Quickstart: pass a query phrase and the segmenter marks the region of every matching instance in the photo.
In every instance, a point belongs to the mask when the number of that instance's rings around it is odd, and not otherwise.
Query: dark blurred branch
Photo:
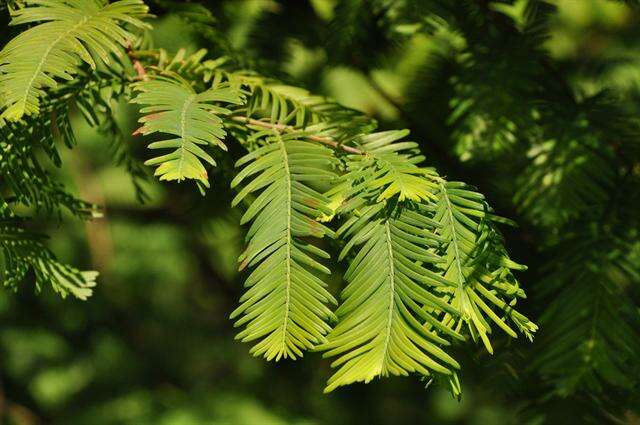
[[[136,222],[142,225],[156,223],[161,223],[180,227],[190,242],[188,247],[196,262],[200,270],[200,274],[208,281],[216,282],[230,300],[234,299],[239,294],[228,285],[223,285],[227,281],[211,263],[210,256],[211,252],[208,246],[204,242],[202,237],[189,214],[178,211],[170,205],[166,204],[151,208],[146,207],[142,208],[138,208],[134,206],[114,206],[107,209],[105,216],[115,220],[123,220]]]
[[[398,113],[400,117],[411,130],[427,142],[433,142],[428,144],[428,154],[432,156],[444,169],[445,173],[452,174],[457,178],[461,178],[466,172],[460,161],[445,148],[440,144],[435,142],[435,138],[429,135],[428,132],[420,122],[414,118],[412,114],[405,109],[404,105],[390,94],[375,80],[371,74],[364,74],[369,86],[395,109]]]
[[[0,425],[4,425],[6,423],[12,425],[38,425],[48,423],[38,414],[32,410],[22,405],[12,401],[7,398],[6,399],[5,384],[9,385],[10,387],[8,392],[12,394],[21,393],[17,386],[11,386],[5,377],[0,382]],[[35,406],[35,401],[30,398],[27,394],[20,394],[22,399],[26,399],[31,404]]]
[[[106,218],[100,218],[92,220],[85,221],[86,234],[93,267],[101,271],[107,271],[113,255],[113,245],[107,223]],[[102,186],[88,167],[88,161],[81,148],[77,149],[76,154],[70,162],[70,171],[76,183],[81,198],[93,204],[101,206],[105,204],[105,199]]]

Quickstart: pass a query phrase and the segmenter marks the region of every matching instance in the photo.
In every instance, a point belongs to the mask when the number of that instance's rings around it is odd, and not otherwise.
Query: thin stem
[[[294,127],[282,124],[271,123],[243,116],[235,116],[230,119],[247,124],[275,130],[282,133],[285,132],[291,132],[296,130]],[[311,136],[306,137],[310,140],[340,149],[353,154],[366,155],[366,152],[356,148],[344,145],[329,137],[321,136]],[[132,61],[134,69],[136,70],[139,79],[146,81],[150,78],[149,77],[143,65],[138,59],[140,52],[135,52],[129,47],[126,52]]]
[[[138,52],[133,52],[130,42],[127,47],[127,54],[132,62],[133,67],[137,73],[138,79],[145,81],[149,81],[149,77],[144,66],[138,58],[139,57]]]
[[[295,127],[286,125],[284,124],[272,123],[251,118],[242,116],[234,116],[230,118],[235,121],[251,125],[274,130],[281,132],[290,132],[297,131]],[[353,154],[364,155],[368,154],[364,151],[353,147],[343,145],[332,138],[324,136],[317,136],[311,135],[306,137],[310,140],[340,149]]]
[[[397,111],[408,123],[412,123],[412,119],[410,115],[404,108],[401,102],[400,102],[377,82],[371,73],[369,73],[364,75],[370,87],[374,90],[386,101],[397,110]]]
[[[282,335],[282,346],[280,354],[289,352],[287,345],[287,328],[289,324],[289,318],[291,307],[291,272],[292,252],[291,248],[292,242],[292,224],[291,226],[292,197],[291,182],[292,178],[289,163],[289,157],[284,142],[280,136],[277,136],[284,161],[285,178],[287,190],[287,209],[286,224],[287,230],[286,252],[285,256],[286,260],[286,276],[285,299],[285,314],[283,322]]]

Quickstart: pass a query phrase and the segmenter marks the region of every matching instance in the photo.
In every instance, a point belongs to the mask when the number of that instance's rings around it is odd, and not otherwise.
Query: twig
[[[141,63],[141,62],[134,58],[133,62],[133,66],[137,73],[139,78],[147,82],[149,78],[144,67]]]
[[[107,218],[97,220],[86,220],[85,225],[86,237],[88,244],[90,258],[93,266],[98,270],[108,272],[114,255],[114,248]],[[71,157],[70,170],[71,176],[75,181],[82,199],[86,199],[96,205],[106,206],[106,201],[103,188],[99,181],[95,178],[87,164],[87,158],[84,157],[82,149],[78,149],[75,156]]]
[[[144,81],[148,81],[149,77],[147,74],[146,70],[142,64],[138,59],[138,57],[133,51],[131,44],[129,43],[127,47],[127,54],[130,59],[139,79]]]
[[[236,116],[231,118],[235,121],[265,128],[273,129],[282,132],[291,132],[295,130],[295,127],[279,124],[271,123],[247,117]],[[347,152],[360,155],[365,155],[366,152],[356,148],[344,145],[329,137],[311,135],[306,138],[332,147],[341,149]],[[132,50],[131,46],[128,46],[127,51],[128,56],[132,60],[133,66],[137,73],[139,79],[146,81],[150,78],[141,62],[137,59],[138,55]]]
[[[268,122],[242,116],[235,116],[230,119],[235,121],[255,126],[276,130],[280,132],[292,132],[296,130],[294,127],[282,124]],[[365,151],[352,147],[344,145],[329,137],[311,135],[306,137],[310,140],[330,146],[341,149],[347,152],[360,155],[366,155]]]
[[[408,112],[404,108],[402,104],[392,95],[380,85],[370,73],[364,74],[367,82],[371,87],[374,90],[387,102],[393,107],[397,110],[397,111],[408,123],[412,123],[412,118]]]
[[[400,119],[403,120],[405,125],[409,127],[414,135],[420,135],[423,140],[436,140],[424,126],[421,122],[417,121],[411,112],[397,99],[385,90],[373,77],[371,73],[362,73],[370,87],[396,110]],[[459,176],[466,174],[464,168],[458,159],[456,159],[441,143],[431,143],[429,147],[432,157],[439,161],[447,172]]]

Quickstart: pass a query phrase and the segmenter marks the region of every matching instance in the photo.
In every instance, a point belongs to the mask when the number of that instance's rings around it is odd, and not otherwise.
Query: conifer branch
[[[277,123],[273,123],[242,116],[234,116],[230,118],[237,122],[243,123],[263,128],[275,130],[282,133],[284,132],[289,133],[301,130],[291,126]],[[359,155],[366,155],[366,152],[354,147],[344,145],[329,137],[323,136],[310,135],[306,137],[307,139],[343,150],[346,152]]]

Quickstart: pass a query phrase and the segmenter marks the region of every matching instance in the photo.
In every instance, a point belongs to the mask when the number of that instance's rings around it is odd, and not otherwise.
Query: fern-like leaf
[[[15,217],[0,218],[0,251],[2,255],[2,260],[0,267],[2,281],[5,286],[15,289],[31,269],[35,276],[36,287],[39,291],[44,285],[49,285],[64,298],[70,294],[82,300],[87,299],[92,293],[98,273],[93,271],[80,271],[66,264],[59,262],[51,252],[42,243],[44,236],[26,231]]]
[[[261,340],[250,351],[257,356],[264,356],[267,360],[302,357],[304,350],[311,349],[325,340],[325,336],[331,329],[327,322],[335,318],[325,303],[336,303],[317,274],[330,274],[329,270],[317,260],[330,257],[326,252],[308,242],[308,237],[321,238],[334,235],[331,230],[315,220],[330,211],[324,206],[330,201],[311,187],[315,182],[336,178],[331,168],[334,161],[332,150],[304,139],[300,134],[268,135],[266,144],[239,160],[237,166],[245,166],[232,182],[233,187],[252,177],[232,202],[235,206],[254,192],[259,192],[243,216],[242,223],[253,222],[247,234],[248,246],[239,259],[241,268],[253,268],[244,285],[249,288],[240,300],[242,304],[232,313],[231,318],[238,318],[235,326],[247,326],[236,336],[243,341]]]
[[[453,315],[458,313],[441,298],[442,287],[453,285],[433,271],[442,259],[434,252],[440,241],[434,230],[437,223],[429,218],[432,208],[429,204],[438,188],[433,179],[433,171],[416,165],[424,158],[415,154],[416,143],[403,141],[408,131],[388,131],[361,136],[357,141],[363,155],[349,155],[347,159],[348,172],[329,194],[345,200],[336,213],[347,216],[347,220],[337,232],[346,244],[339,258],[349,257],[349,267],[344,277],[348,284],[341,294],[343,302],[337,311],[339,322],[322,347],[326,356],[340,356],[331,365],[340,369],[329,379],[325,392],[355,382],[368,382],[378,376],[418,374],[427,376],[434,372],[452,376],[459,364],[440,348],[451,343],[441,335],[462,339],[458,333],[441,324],[431,311],[446,311]]]
[[[54,162],[59,164],[59,156],[54,144],[54,137],[52,133],[54,128],[61,129],[68,125],[66,108],[55,108],[50,114],[43,114],[31,120],[29,125],[22,122],[0,122],[0,184],[3,190],[0,198],[12,204],[20,204],[34,208],[36,212],[43,212],[60,216],[64,209],[79,218],[87,219],[99,213],[94,206],[77,198],[66,192],[64,186],[52,179],[39,160],[40,146]]]
[[[355,247],[359,248],[344,277],[349,284],[342,292],[343,301],[336,313],[339,318],[338,324],[328,337],[328,342],[321,347],[327,351],[324,356],[340,356],[331,365],[340,369],[329,379],[325,392],[329,392],[338,387],[356,382],[368,382],[378,376],[418,374],[427,376],[434,372],[451,375],[459,364],[440,347],[450,343],[437,334],[441,332],[457,337],[456,333],[441,325],[425,308],[448,311],[455,315],[455,310],[431,292],[431,288],[450,284],[425,267],[442,260],[429,249],[437,240],[433,232],[434,222],[418,211],[405,210],[396,218],[370,218],[385,209],[383,203],[362,209],[362,215],[356,220],[349,220],[339,232],[351,238],[339,257],[344,258]],[[423,326],[426,321],[433,329]]]
[[[581,138],[552,140],[534,146],[527,152],[531,162],[524,170],[519,179],[519,187],[514,198],[521,212],[534,223],[546,226],[562,225],[586,212],[602,211],[614,186],[615,169],[607,150],[598,145],[598,141],[590,135],[585,134]]]
[[[441,264],[443,277],[454,284],[449,303],[462,315],[458,318],[445,314],[443,323],[461,332],[465,323],[473,339],[480,338],[489,352],[494,352],[487,335],[491,332],[490,322],[494,323],[512,337],[518,336],[508,322],[515,324],[518,330],[530,338],[537,329],[536,325],[513,308],[517,298],[526,296],[510,270],[521,270],[527,268],[510,260],[503,246],[501,237],[494,228],[492,221],[497,219],[490,211],[482,195],[474,191],[463,183],[441,181],[434,220],[439,224],[438,232],[443,240],[441,248],[445,262]]]
[[[226,134],[220,115],[229,114],[229,110],[217,105],[216,102],[235,104],[242,104],[242,97],[238,90],[226,83],[217,84],[205,91],[198,93],[184,80],[178,77],[172,78],[158,76],[150,80],[136,83],[135,88],[139,93],[131,102],[147,106],[141,108],[141,112],[147,114],[139,120],[144,124],[136,133],[146,135],[158,132],[170,135],[175,137],[151,143],[149,149],[173,149],[171,153],[150,159],[145,164],[157,166],[155,174],[162,180],[176,180],[195,179],[199,184],[209,187],[208,175],[202,161],[216,165],[211,155],[201,147],[216,146],[224,150],[228,149],[222,141]]]
[[[542,327],[536,359],[531,366],[552,384],[556,393],[561,396],[567,396],[579,391],[586,391],[597,394],[608,388],[615,388],[629,390],[640,383],[640,319],[633,297],[633,286],[640,280],[640,270],[637,259],[638,249],[634,253],[633,236],[613,234],[610,230],[593,228],[582,229],[558,245],[554,258],[548,265],[548,273],[541,283],[543,300],[548,300],[548,306],[540,319]]]
[[[267,117],[271,123],[294,125],[298,128],[305,128],[314,124],[323,123],[331,126],[338,137],[343,138],[352,137],[363,132],[372,130],[376,125],[374,120],[365,116],[360,112],[346,107],[326,98],[311,94],[304,89],[287,85],[268,79],[256,74],[241,72],[223,74],[232,84],[239,84],[246,88],[250,94],[248,98],[246,112],[247,116],[260,118]]]
[[[146,16],[148,9],[141,0],[122,0],[109,4],[103,0],[28,0],[27,7],[16,9],[10,25],[30,24],[37,22],[43,22],[23,32],[9,42],[0,53],[0,108],[3,118],[16,121],[25,115],[30,115],[39,113],[40,99],[44,96],[46,88],[55,88],[57,84],[56,79],[71,80],[78,71],[78,65],[84,62],[95,68],[97,59],[107,65],[111,61],[110,54],[121,56],[123,47],[132,41],[134,36],[122,27],[125,23],[140,28],[146,27],[140,19]]]
[[[437,185],[429,176],[435,176],[433,169],[417,166],[425,157],[416,154],[417,143],[408,141],[400,141],[408,135],[408,130],[392,130],[364,135],[357,139],[358,147],[363,150],[364,155],[349,155],[347,162],[348,174],[342,177],[342,182],[339,183],[327,194],[331,196],[343,191],[342,197],[349,199],[349,203],[341,208],[342,214],[367,202],[377,202],[388,201],[392,207],[400,201],[423,202],[434,198],[433,192],[437,189]]]

